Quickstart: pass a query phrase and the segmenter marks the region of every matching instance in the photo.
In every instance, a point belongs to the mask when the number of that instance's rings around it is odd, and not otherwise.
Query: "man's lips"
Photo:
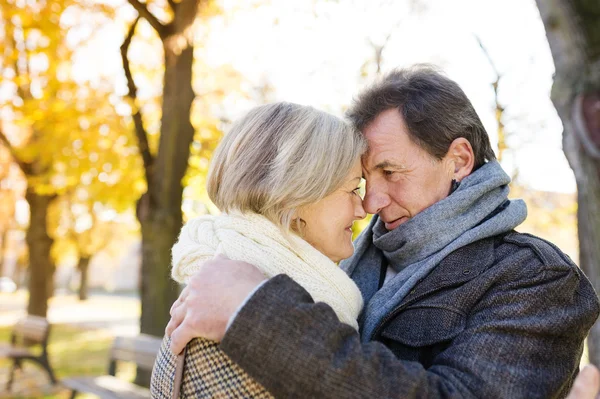
[[[407,218],[409,217],[404,216],[389,222],[384,222],[385,226],[385,228],[389,231],[390,231],[396,228],[409,219]]]

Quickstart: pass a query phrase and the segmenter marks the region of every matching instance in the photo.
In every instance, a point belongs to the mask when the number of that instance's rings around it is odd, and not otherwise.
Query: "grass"
[[[59,381],[63,378],[70,376],[83,375],[102,375],[107,373],[110,346],[114,337],[104,330],[84,330],[64,324],[52,325],[49,342],[49,355],[51,364]],[[49,398],[64,399],[69,398],[70,393],[65,389],[51,387],[46,374],[41,368],[30,362],[24,362],[24,372],[15,378],[15,384],[21,384],[16,386],[14,391],[21,393],[21,396],[7,396],[4,386],[0,385],[0,398],[12,397],[17,398],[28,398],[33,397],[51,399]],[[135,368],[134,364],[120,363],[117,367],[117,376],[132,382],[135,375]],[[2,381],[6,381],[11,363],[5,359],[0,359],[0,374],[6,376]],[[0,327],[0,343],[9,342],[11,327]],[[81,393],[78,398],[92,398],[95,396],[87,396]]]

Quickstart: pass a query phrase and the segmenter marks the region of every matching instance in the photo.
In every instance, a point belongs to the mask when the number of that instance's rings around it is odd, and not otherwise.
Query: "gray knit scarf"
[[[462,180],[457,190],[449,196],[426,209],[397,228],[388,232],[378,216],[374,216],[370,224],[355,242],[355,252],[352,257],[342,262],[341,267],[349,274],[359,287],[366,305],[359,319],[361,336],[364,342],[370,341],[381,320],[398,305],[420,280],[426,276],[448,255],[457,249],[479,240],[510,231],[526,219],[527,210],[523,200],[507,200],[510,178],[502,169],[498,162],[492,160]],[[398,273],[378,290],[381,266],[391,266]]]

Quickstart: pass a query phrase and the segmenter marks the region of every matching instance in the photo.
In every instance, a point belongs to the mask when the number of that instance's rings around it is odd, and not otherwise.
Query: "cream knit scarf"
[[[183,226],[178,241],[172,248],[172,278],[181,283],[185,283],[200,267],[202,262],[212,258],[219,252],[233,260],[245,261],[256,266],[269,278],[279,274],[286,274],[309,292],[315,302],[323,302],[331,306],[341,321],[358,329],[357,319],[363,305],[361,293],[352,280],[332,261],[301,238],[292,233],[286,237],[277,226],[264,217],[256,214],[244,214],[230,213],[217,216],[204,216],[193,219]]]

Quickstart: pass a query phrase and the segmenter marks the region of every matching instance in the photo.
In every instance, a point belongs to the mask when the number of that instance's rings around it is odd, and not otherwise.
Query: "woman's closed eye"
[[[352,190],[352,194],[353,194],[359,197],[361,200],[364,199],[365,193],[365,180],[363,179],[362,178],[358,186]]]

